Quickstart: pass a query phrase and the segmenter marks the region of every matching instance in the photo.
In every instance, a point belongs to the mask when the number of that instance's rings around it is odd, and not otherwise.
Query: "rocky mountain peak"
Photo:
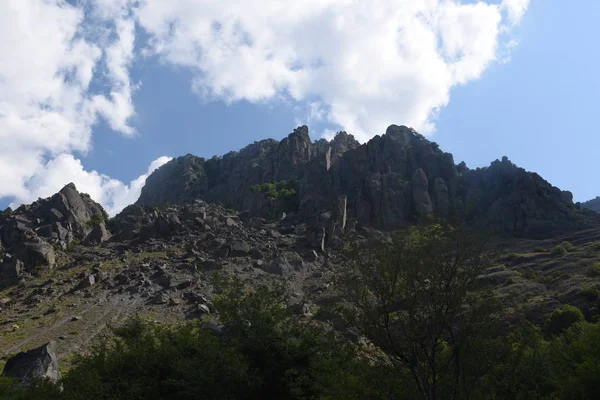
[[[360,146],[360,143],[355,139],[353,135],[349,134],[343,131],[337,133],[334,137],[328,144],[331,148],[334,153],[343,153],[349,150],[355,149]]]
[[[342,195],[346,197],[347,217],[361,224],[386,229],[396,229],[411,223],[425,214],[457,216],[482,225],[488,224],[518,235],[540,235],[550,229],[564,229],[586,223],[590,217],[582,214],[572,202],[571,194],[554,187],[537,175],[516,166],[506,157],[492,162],[489,167],[471,170],[462,163],[456,166],[452,155],[441,150],[438,145],[406,126],[390,125],[384,135],[377,136],[362,145],[346,132],[340,132],[331,141],[321,140],[311,142],[307,126],[300,126],[279,142],[270,139],[254,143],[237,152],[207,160],[189,155],[184,160],[176,159],[155,171],[148,179],[137,204],[148,206],[159,206],[165,203],[184,204],[200,199],[210,202],[219,202],[234,209],[245,210],[256,217],[272,217],[282,212],[305,221],[333,209]],[[253,189],[261,185],[293,182],[293,201],[283,201],[274,193],[266,195]]]
[[[387,138],[397,141],[405,145],[409,145],[413,138],[422,138],[422,136],[417,133],[413,130],[403,125],[402,126],[394,125],[390,125],[387,129],[385,134]]]
[[[53,268],[56,260],[56,249],[66,249],[74,241],[80,242],[85,241],[92,232],[99,229],[105,229],[104,222],[108,217],[102,206],[91,199],[89,195],[78,192],[74,184],[70,183],[50,198],[38,200],[30,205],[23,205],[13,211],[3,213],[0,217],[0,281],[0,287],[12,284],[24,273],[39,269]],[[89,240],[100,241],[107,237],[108,231],[103,235],[97,235]]]

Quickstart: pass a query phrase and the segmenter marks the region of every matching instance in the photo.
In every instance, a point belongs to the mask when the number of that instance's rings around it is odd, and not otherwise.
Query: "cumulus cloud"
[[[518,24],[520,22],[529,6],[530,0],[503,0],[501,6],[508,14],[508,18],[511,24],[514,25]]]
[[[272,0],[158,1],[142,0],[136,12],[138,22],[152,37],[145,53],[158,55],[163,62],[188,67],[194,71],[193,90],[204,97],[220,99],[227,102],[242,100],[260,102],[284,95],[300,103],[315,99],[326,107],[308,107],[307,121],[326,110],[325,119],[364,140],[383,132],[390,123],[406,124],[426,133],[434,130],[436,112],[448,103],[451,88],[479,78],[488,66],[497,59],[497,51],[510,27],[518,23],[527,9],[528,0],[504,0],[500,5],[481,2],[466,4],[451,0],[378,0],[368,1],[342,0]]]
[[[94,200],[102,204],[111,216],[119,212],[128,205],[134,203],[139,196],[147,178],[155,170],[172,159],[168,157],[160,157],[151,163],[146,173],[133,180],[128,185],[118,180],[113,179],[96,171],[86,171],[80,161],[70,154],[64,153],[58,155],[42,167],[38,168],[32,178],[28,181],[26,189],[14,202],[11,206],[32,202],[39,198],[45,198],[57,192],[64,187],[66,183],[73,182],[80,192],[89,194]]]
[[[128,70],[133,60],[133,48],[135,37],[135,23],[127,2],[112,1],[113,7],[105,0],[91,0],[74,7],[63,0],[6,0],[0,7],[0,157],[0,197],[13,197],[22,201],[31,198],[31,194],[51,195],[45,188],[61,188],[65,181],[44,183],[41,178],[57,179],[71,175],[72,171],[57,171],[58,166],[65,168],[82,166],[71,154],[76,153],[84,154],[90,150],[92,129],[99,117],[104,118],[113,129],[126,135],[135,133],[128,120],[134,115],[131,84]],[[94,79],[104,79],[109,90],[94,90]],[[88,181],[101,182],[103,178]],[[101,190],[100,186],[90,192]]]

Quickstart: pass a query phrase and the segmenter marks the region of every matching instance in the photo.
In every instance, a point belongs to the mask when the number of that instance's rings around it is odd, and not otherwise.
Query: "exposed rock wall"
[[[537,175],[517,167],[505,157],[492,163],[489,167],[470,170],[463,164],[455,165],[452,155],[441,151],[437,145],[408,127],[391,125],[383,136],[377,136],[361,146],[352,136],[342,131],[329,142],[323,139],[312,143],[306,126],[299,127],[282,141],[264,140],[250,145],[240,151],[207,160],[190,155],[173,160],[155,171],[148,179],[137,204],[147,206],[159,206],[167,202],[174,204],[189,203],[198,198],[211,202],[220,202],[230,207],[249,211],[252,216],[273,217],[273,204],[262,195],[251,190],[253,185],[297,178],[295,217],[306,221],[333,209],[339,196],[346,196],[346,217],[362,224],[384,229],[394,229],[412,223],[421,216],[431,214],[455,216],[517,234],[533,236],[584,224],[592,217],[582,214],[573,203],[571,194],[554,187]]]
[[[70,183],[59,192],[47,199],[40,199],[30,205],[24,205],[13,211],[0,213],[0,262],[0,288],[16,283],[21,275],[25,272],[33,272],[53,268],[56,261],[56,248],[65,249],[75,240],[82,242],[98,243],[107,239],[110,235],[102,223],[107,217],[103,208],[86,194],[79,193],[74,184]]]

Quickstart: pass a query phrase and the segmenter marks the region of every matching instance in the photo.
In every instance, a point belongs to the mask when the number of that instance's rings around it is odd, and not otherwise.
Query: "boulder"
[[[261,265],[262,270],[268,273],[278,275],[288,275],[292,270],[292,268],[285,257],[281,256],[271,261],[270,263]]]
[[[0,289],[17,284],[22,273],[24,268],[23,262],[14,258],[7,258],[5,257],[4,261],[0,265]]]
[[[231,245],[231,255],[234,256],[244,256],[248,254],[252,249],[250,245],[244,241],[242,240],[235,240]]]
[[[61,378],[56,355],[56,342],[52,341],[41,346],[18,354],[8,359],[4,367],[3,376],[9,377],[17,379],[22,386],[27,387],[31,385],[34,380],[39,379],[48,379],[55,382]]]
[[[104,221],[94,226],[92,230],[87,236],[84,243],[87,244],[98,244],[106,242],[110,239],[111,235],[106,227]]]

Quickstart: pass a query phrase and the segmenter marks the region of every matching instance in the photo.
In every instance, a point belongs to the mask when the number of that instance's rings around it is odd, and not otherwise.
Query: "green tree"
[[[253,398],[299,399],[334,399],[397,398],[401,391],[395,381],[381,378],[391,374],[387,366],[373,366],[364,360],[358,359],[350,346],[336,339],[335,333],[309,323],[300,324],[290,310],[287,292],[283,285],[263,286],[248,288],[238,279],[219,281],[220,293],[214,301],[227,332],[223,339],[239,349],[246,357],[252,370],[259,371],[259,386]]]
[[[470,367],[476,354],[484,348],[487,332],[493,325],[497,305],[490,291],[479,288],[477,278],[489,264],[480,247],[461,229],[442,221],[436,221],[411,228],[396,234],[389,241],[353,244],[346,255],[344,280],[345,298],[350,305],[345,311],[346,321],[385,353],[401,375],[409,371],[419,398],[426,399],[457,398],[471,388],[475,379],[482,375],[490,366],[481,357],[476,369]]]
[[[554,337],[551,343],[551,350],[548,355],[551,359],[552,372],[550,376],[553,384],[558,388],[555,397],[562,399],[600,399],[600,322],[595,323],[577,322],[570,327],[561,335]]]

